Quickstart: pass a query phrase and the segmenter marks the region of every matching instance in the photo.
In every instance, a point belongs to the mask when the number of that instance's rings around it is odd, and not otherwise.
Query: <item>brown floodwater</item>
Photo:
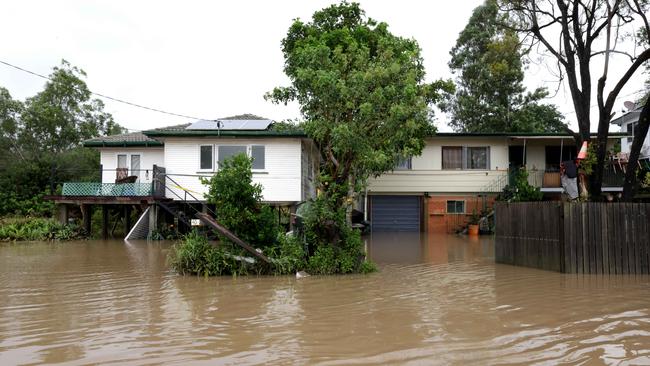
[[[281,277],[198,278],[174,274],[164,263],[170,243],[102,241],[0,244],[0,365],[27,364],[125,364],[132,365],[165,364],[296,364],[300,365],[435,364],[483,365],[500,364],[650,364],[650,277],[612,277],[567,275],[497,264],[493,261],[494,245],[490,238],[470,239],[463,237],[384,234],[367,238],[370,255],[379,263],[380,271],[376,274],[303,278]]]

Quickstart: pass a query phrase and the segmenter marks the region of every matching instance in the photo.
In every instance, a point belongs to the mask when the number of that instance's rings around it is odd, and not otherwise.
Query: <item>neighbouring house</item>
[[[422,154],[405,160],[392,171],[370,181],[362,206],[374,231],[421,231],[437,233],[450,233],[464,227],[472,214],[491,208],[496,197],[510,182],[513,170],[525,167],[529,175],[529,183],[539,188],[548,199],[559,199],[562,192],[560,181],[560,161],[575,159],[577,153],[573,137],[565,134],[439,133],[435,136],[428,138]],[[605,172],[603,192],[622,192],[623,173],[608,167]],[[622,134],[612,134],[608,143],[611,147]]]
[[[200,210],[208,188],[200,181],[218,171],[220,162],[238,153],[244,153],[253,158],[253,181],[263,186],[263,199],[272,206],[289,211],[316,194],[315,184],[319,155],[312,141],[302,132],[254,115],[241,115],[210,121],[197,121],[193,123],[87,140],[85,146],[98,149],[101,155],[102,182],[93,183],[66,183],[56,202],[82,206],[101,205],[107,218],[109,209],[134,207],[140,211],[149,206],[147,230],[151,233],[156,227],[160,215],[176,215],[175,211],[191,205]],[[495,134],[439,133],[427,139],[422,155],[402,160],[393,171],[371,180],[357,207],[371,223],[372,231],[416,231],[446,233],[454,231],[465,225],[472,214],[491,207],[497,195],[509,182],[513,169],[525,167],[529,173],[529,182],[542,190],[549,199],[556,199],[561,194],[559,168],[560,162],[577,156],[572,136],[560,134]],[[621,192],[622,174],[607,170],[603,192]],[[116,180],[126,176],[131,180],[125,184],[115,184]],[[610,144],[621,138],[622,134],[612,134]],[[130,223],[125,221],[125,232],[132,229]],[[140,221],[146,224],[143,213]]]
[[[626,160],[631,150],[632,142],[633,144],[635,130],[640,116],[643,105],[635,105],[635,107],[625,113],[621,116],[612,120],[610,123],[620,126],[620,131],[625,133],[625,137],[621,137],[620,144],[622,156],[622,159]],[[647,167],[650,168],[650,134],[646,136],[640,152],[640,160],[646,160],[642,163],[647,164]]]

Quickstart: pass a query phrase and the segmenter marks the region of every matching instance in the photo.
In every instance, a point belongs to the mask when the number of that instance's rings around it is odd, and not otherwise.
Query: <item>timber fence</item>
[[[650,274],[650,203],[573,203],[551,202],[528,202],[526,203],[497,203],[495,207],[496,232],[495,254],[497,263],[502,263],[569,273],[592,274]]]

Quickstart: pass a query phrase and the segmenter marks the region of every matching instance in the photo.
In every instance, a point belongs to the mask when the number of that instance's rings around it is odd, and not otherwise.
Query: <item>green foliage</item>
[[[293,237],[280,233],[273,247],[268,248],[266,254],[272,260],[272,266],[268,266],[247,256],[241,249],[229,243],[222,242],[217,246],[210,244],[205,236],[197,232],[193,231],[172,247],[168,260],[171,267],[181,274],[190,274],[202,276],[237,275],[244,275],[253,273],[260,274],[291,274],[305,268],[305,254],[300,241]]]
[[[305,268],[306,264],[306,256],[305,249],[301,241],[295,236],[282,233],[279,233],[276,245],[268,250],[266,254],[270,257],[273,263],[273,274],[292,274]]]
[[[55,67],[43,90],[23,102],[14,100],[6,89],[0,87],[0,215],[51,215],[52,203],[44,203],[41,198],[45,194],[52,194],[50,187],[71,180],[82,181],[99,179],[99,154],[96,150],[82,148],[80,144],[83,140],[105,134],[120,133],[121,129],[103,109],[102,101],[91,99],[91,94],[83,80],[86,73],[63,60],[61,67]]]
[[[267,205],[262,203],[262,185],[252,183],[252,159],[243,154],[239,154],[223,162],[216,174],[208,180],[202,182],[210,187],[206,196],[207,202],[216,205],[216,220],[244,241],[258,248],[266,248],[274,245],[277,238],[278,227],[276,217],[271,208]]]
[[[543,198],[543,194],[540,189],[540,188],[532,186],[528,181],[528,172],[524,169],[520,169],[513,172],[513,184],[506,186],[504,190],[497,198],[497,200],[511,202],[524,202],[541,201]]]
[[[454,47],[450,52],[452,57],[449,65],[453,73],[458,73],[457,88],[455,96],[447,107],[452,113],[450,124],[456,131],[471,132],[560,132],[565,130],[562,116],[554,105],[539,104],[549,93],[543,88],[527,93],[523,84],[525,63],[521,60],[525,55],[518,37],[514,32],[503,26],[504,18],[499,12],[497,2],[493,0],[487,0],[484,4],[476,8],[466,27],[460,34]]]
[[[23,241],[68,240],[78,239],[83,237],[80,228],[74,225],[67,225],[61,224],[52,219],[29,217],[24,217],[20,218],[7,218],[0,220],[0,241]]]
[[[442,101],[445,92],[454,89],[450,82],[440,80],[430,84],[424,82],[425,74],[419,47],[414,40],[396,36],[388,31],[388,25],[365,17],[364,12],[357,3],[342,2],[314,13],[310,22],[295,20],[282,43],[285,65],[284,70],[291,81],[291,86],[276,88],[265,97],[277,103],[298,102],[305,120],[303,127],[308,136],[314,140],[324,158],[320,166],[319,189],[323,194],[335,199],[339,207],[349,207],[354,197],[368,178],[392,169],[400,156],[419,155],[424,145],[424,138],[433,128],[429,120],[431,113],[429,103]]]

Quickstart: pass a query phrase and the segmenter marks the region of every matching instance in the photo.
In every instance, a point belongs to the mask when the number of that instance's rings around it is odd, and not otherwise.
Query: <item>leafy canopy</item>
[[[429,103],[440,100],[442,91],[453,88],[449,82],[438,81],[431,84],[424,84],[425,74],[419,47],[415,40],[398,37],[388,32],[388,25],[365,17],[358,3],[341,2],[314,13],[311,23],[295,20],[282,44],[285,61],[284,71],[291,80],[291,86],[276,88],[265,96],[276,103],[298,102],[305,120],[304,127],[306,132],[318,145],[324,161],[321,173],[337,183],[343,183],[352,176],[362,181],[370,175],[384,172],[393,168],[399,157],[419,154],[423,148],[425,135],[434,129],[429,120]]]
[[[121,133],[121,129],[104,110],[102,101],[91,99],[91,94],[83,79],[85,73],[80,69],[72,66],[63,60],[60,66],[54,68],[43,90],[23,102],[12,98],[8,90],[0,86],[0,215],[13,214],[46,214],[52,205],[49,201],[43,201],[41,197],[49,188],[52,183],[58,184],[64,181],[98,179],[99,155],[97,151],[80,147],[83,140],[101,135]]]
[[[523,84],[525,64],[522,60],[525,54],[515,33],[501,26],[504,21],[495,0],[488,0],[483,4],[475,9],[467,25],[460,34],[454,47],[450,53],[452,57],[449,66],[458,76],[456,93],[449,106],[452,116],[450,124],[456,131],[471,132],[559,132],[564,130],[563,118],[555,106],[539,103],[549,95],[545,88],[540,88],[527,93]]]

